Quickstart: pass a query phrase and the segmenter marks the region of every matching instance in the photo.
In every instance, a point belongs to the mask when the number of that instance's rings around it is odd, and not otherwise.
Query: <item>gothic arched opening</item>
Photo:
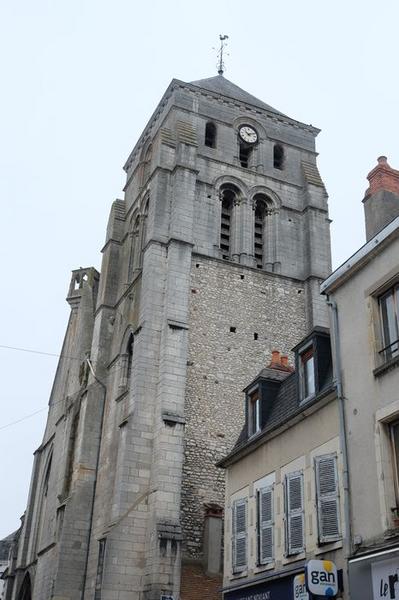
[[[239,195],[239,190],[234,185],[228,184],[221,188],[220,192],[221,206],[220,244],[220,248],[222,252],[222,259],[231,259],[232,241],[232,221],[234,204],[237,202]]]
[[[31,581],[29,573],[28,572],[25,576],[18,595],[17,599],[20,600],[31,600],[32,598],[32,592]]]

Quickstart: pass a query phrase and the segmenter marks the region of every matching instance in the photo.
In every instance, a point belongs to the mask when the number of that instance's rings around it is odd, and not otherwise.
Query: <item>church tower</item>
[[[221,75],[190,83],[173,79],[124,166],[127,178],[123,198],[112,203],[100,274],[93,269],[74,270],[68,298],[71,315],[50,400],[49,415],[43,442],[36,452],[28,505],[19,539],[13,598],[26,589],[34,600],[118,599],[159,600],[163,596],[190,600],[207,587],[221,569],[220,554],[224,475],[214,464],[229,452],[243,425],[241,390],[270,359],[272,349],[289,352],[315,325],[327,326],[327,315],[318,285],[331,272],[327,195],[316,165],[315,139],[319,130],[290,118],[236,86]]]

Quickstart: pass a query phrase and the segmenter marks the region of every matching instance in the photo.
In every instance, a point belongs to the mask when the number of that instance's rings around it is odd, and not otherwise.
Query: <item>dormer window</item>
[[[248,395],[248,426],[249,430],[248,433],[250,437],[260,431],[261,427],[260,418],[260,400],[259,391],[258,389]]]
[[[305,400],[315,395],[315,372],[314,351],[313,346],[303,352],[300,356],[300,372],[301,392],[302,400]]]

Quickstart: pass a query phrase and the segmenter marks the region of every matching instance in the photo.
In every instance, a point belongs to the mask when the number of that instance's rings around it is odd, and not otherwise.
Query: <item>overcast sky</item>
[[[377,155],[386,154],[392,167],[399,168],[397,45],[399,5],[396,1],[342,0],[253,0],[249,3],[236,0],[150,0],[146,2],[130,0],[4,0],[0,5],[0,61],[1,65],[0,124],[0,191],[2,203],[0,344],[52,353],[59,353],[69,312],[65,300],[72,268],[91,266],[99,267],[109,209],[114,198],[123,196],[124,175],[122,165],[173,76],[188,81],[216,75],[216,52],[219,32],[230,35],[225,77],[291,117],[323,129],[317,140],[320,171],[329,192],[334,267],[364,243],[362,198],[367,187],[366,174],[375,166]],[[10,427],[6,425],[46,407],[57,362],[54,357],[0,348],[1,389],[0,397],[0,538],[17,528],[26,504],[34,448],[40,446],[47,410]]]

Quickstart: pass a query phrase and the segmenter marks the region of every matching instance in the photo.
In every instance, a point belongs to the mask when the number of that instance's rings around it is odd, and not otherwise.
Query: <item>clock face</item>
[[[258,139],[258,135],[256,131],[252,126],[246,125],[242,125],[239,129],[239,135],[241,139],[245,142],[249,144],[254,144],[256,143]]]

